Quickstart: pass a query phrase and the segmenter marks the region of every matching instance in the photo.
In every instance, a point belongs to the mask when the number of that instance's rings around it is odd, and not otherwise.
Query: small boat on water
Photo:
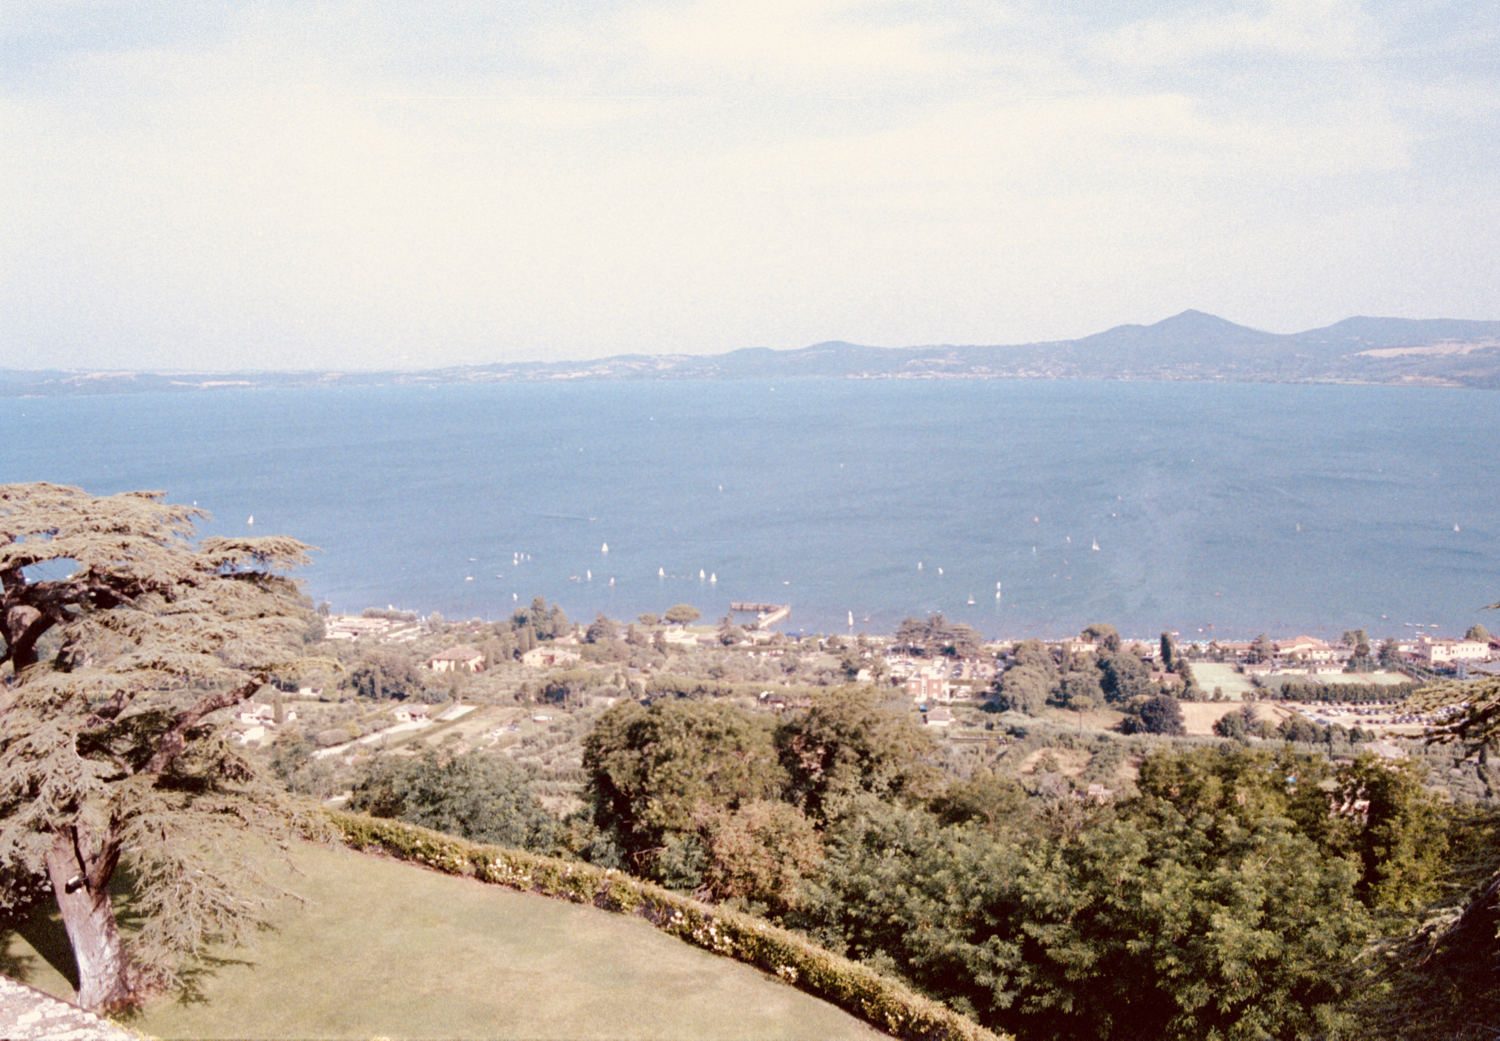
[[[1097,552],[1101,549],[1100,548],[1097,542],[1097,538],[1092,541],[1092,551]]]
[[[967,604],[971,606],[975,604],[975,599],[971,593],[967,600]]]

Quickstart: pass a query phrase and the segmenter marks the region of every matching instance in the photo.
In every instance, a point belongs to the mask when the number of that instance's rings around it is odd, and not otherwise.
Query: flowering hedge
[[[888,1034],[915,1041],[1000,1041],[999,1037],[952,1010],[865,966],[834,954],[793,933],[750,916],[708,905],[616,871],[496,846],[482,845],[399,821],[330,810],[329,818],[347,846],[357,850],[382,853],[447,873],[644,918],[663,931],[712,952],[750,964],[847,1011]]]

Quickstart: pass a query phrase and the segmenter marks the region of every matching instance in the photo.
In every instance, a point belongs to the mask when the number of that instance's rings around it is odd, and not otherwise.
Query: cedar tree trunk
[[[79,978],[77,1004],[96,1012],[109,1011],[128,1005],[133,997],[126,956],[107,887],[120,855],[118,839],[109,835],[100,851],[94,852],[85,827],[73,824],[56,833],[46,856],[46,866],[76,962]]]

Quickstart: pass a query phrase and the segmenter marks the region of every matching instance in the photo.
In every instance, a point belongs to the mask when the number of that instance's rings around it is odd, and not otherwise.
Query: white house
[[[1436,639],[1426,636],[1420,637],[1414,652],[1430,665],[1446,664],[1457,661],[1481,661],[1489,658],[1489,647],[1487,643],[1475,640],[1459,639]]]
[[[403,704],[392,710],[392,716],[400,723],[424,723],[430,720],[431,706],[424,704]]]

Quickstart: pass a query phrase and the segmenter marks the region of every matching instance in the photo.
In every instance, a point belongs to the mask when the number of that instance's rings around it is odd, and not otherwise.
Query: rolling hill
[[[45,396],[287,386],[417,384],[584,380],[724,379],[816,377],[879,379],[1105,379],[1307,383],[1348,383],[1500,388],[1500,321],[1353,317],[1323,328],[1285,335],[1259,331],[1193,309],[1150,325],[1121,325],[1080,339],[1013,345],[937,345],[891,348],[832,341],[793,350],[747,348],[716,355],[623,355],[588,361],[524,362],[394,372],[189,372],[0,370],[0,396]]]

